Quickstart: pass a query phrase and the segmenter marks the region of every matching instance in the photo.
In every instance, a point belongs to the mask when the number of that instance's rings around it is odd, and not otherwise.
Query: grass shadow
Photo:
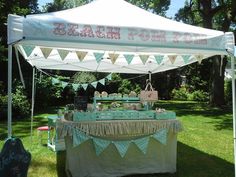
[[[123,177],[234,177],[234,164],[230,163],[227,161],[216,156],[211,155],[194,148],[180,142],[178,142],[177,153],[177,172],[173,174],[167,174],[169,173],[161,174],[137,174],[125,176]]]

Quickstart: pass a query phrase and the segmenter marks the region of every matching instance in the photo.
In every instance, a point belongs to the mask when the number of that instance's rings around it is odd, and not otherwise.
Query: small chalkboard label
[[[74,103],[75,109],[80,110],[86,111],[87,110],[87,106],[88,100],[87,96],[76,96],[74,99]]]
[[[9,138],[5,143],[0,154],[0,177],[27,177],[28,168],[31,160],[31,154],[25,150],[21,141],[19,138]]]

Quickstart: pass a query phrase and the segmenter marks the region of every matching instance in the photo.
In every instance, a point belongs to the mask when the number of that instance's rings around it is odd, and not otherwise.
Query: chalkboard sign
[[[28,169],[31,159],[31,154],[25,150],[21,141],[19,138],[9,138],[5,143],[0,154],[0,177],[27,177],[27,173]]]
[[[75,109],[80,110],[86,111],[87,110],[87,106],[88,100],[87,96],[76,96],[74,99],[74,103]]]

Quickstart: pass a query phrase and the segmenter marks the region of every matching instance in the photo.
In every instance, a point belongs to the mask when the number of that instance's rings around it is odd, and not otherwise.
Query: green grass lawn
[[[132,175],[136,177],[234,177],[233,141],[232,118],[232,108],[222,110],[210,108],[205,103],[168,101],[159,101],[156,106],[170,110],[175,111],[178,119],[183,123],[184,130],[178,134],[177,172],[174,174],[164,174],[142,175]],[[25,147],[32,155],[32,161],[29,170],[28,177],[57,177],[56,162],[56,153],[46,148],[46,145],[43,146],[39,144],[39,140],[37,134],[36,127],[47,124],[46,114],[36,114],[34,121],[34,131],[33,140],[31,143],[30,132],[30,119],[13,122],[13,135],[22,139]],[[7,135],[7,122],[0,122],[0,148],[2,148],[3,142]],[[56,113],[56,111],[51,111],[51,113]]]

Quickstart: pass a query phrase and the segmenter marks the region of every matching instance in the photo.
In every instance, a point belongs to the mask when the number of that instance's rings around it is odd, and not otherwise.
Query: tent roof
[[[233,33],[229,33],[192,26],[161,17],[152,13],[135,6],[123,0],[97,0],[86,5],[71,9],[57,12],[41,14],[31,15],[24,17],[9,15],[8,20],[8,43],[16,43],[17,48],[28,62],[32,65],[42,69],[55,69],[85,71],[111,72],[130,73],[139,73],[158,72],[176,68],[208,57],[214,55],[225,55],[228,51],[233,53],[234,47],[234,38]]]

